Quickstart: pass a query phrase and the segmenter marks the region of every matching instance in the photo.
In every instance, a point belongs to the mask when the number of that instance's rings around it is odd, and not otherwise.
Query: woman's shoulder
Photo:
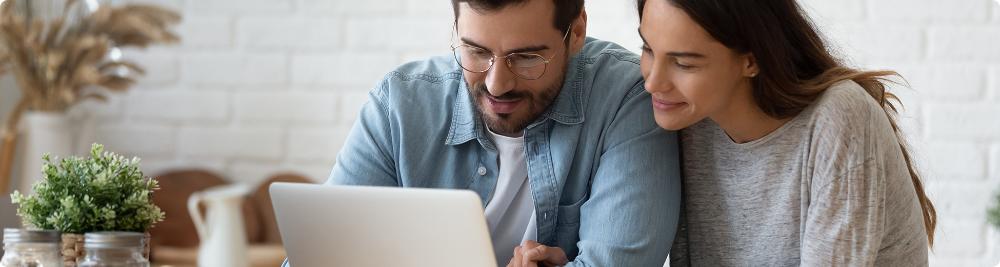
[[[885,135],[894,136],[894,130],[887,114],[878,100],[867,92],[865,88],[853,81],[847,80],[836,83],[829,88],[812,104],[804,112],[808,113],[809,120],[812,125],[814,136],[826,139],[832,138],[840,142],[845,142],[862,137],[878,139],[883,139]],[[883,140],[864,140],[868,141],[885,141]]]
[[[831,163],[827,171],[834,173],[856,167],[878,157],[886,149],[894,147],[897,142],[894,128],[881,104],[856,82],[848,80],[840,82],[830,87],[807,110],[810,114],[812,126],[812,140],[813,149],[819,161]]]
[[[886,115],[879,102],[871,95],[862,86],[855,82],[850,80],[846,80],[837,83],[826,90],[814,103],[810,108],[814,119],[818,125],[841,128],[852,128],[868,125],[878,118],[884,118]]]

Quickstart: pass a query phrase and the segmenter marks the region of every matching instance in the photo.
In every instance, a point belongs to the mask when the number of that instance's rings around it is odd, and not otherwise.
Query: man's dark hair
[[[554,17],[553,26],[564,35],[570,24],[581,14],[584,4],[584,0],[552,0],[555,6],[554,11]],[[454,11],[456,26],[459,16],[459,4],[464,2],[469,4],[472,9],[483,12],[497,11],[509,6],[514,5],[524,4],[532,0],[452,0],[453,11]]]

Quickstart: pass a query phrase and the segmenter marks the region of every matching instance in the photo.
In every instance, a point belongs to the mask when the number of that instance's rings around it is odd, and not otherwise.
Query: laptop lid
[[[475,193],[465,190],[432,189],[275,183],[270,186],[270,191],[279,229],[290,264],[294,267],[325,266],[497,266],[480,199]]]

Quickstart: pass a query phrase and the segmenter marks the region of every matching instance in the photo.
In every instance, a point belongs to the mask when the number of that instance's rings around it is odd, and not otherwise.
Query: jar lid
[[[144,246],[143,244],[145,235],[141,233],[131,232],[125,232],[110,231],[106,232],[100,232],[86,233],[84,237],[84,248],[132,248],[136,247],[140,248]]]
[[[5,228],[4,230],[3,239],[4,243],[60,243],[60,232],[56,230],[32,230],[13,228]]]

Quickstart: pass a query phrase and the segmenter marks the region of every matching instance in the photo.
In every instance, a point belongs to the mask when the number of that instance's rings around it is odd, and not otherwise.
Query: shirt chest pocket
[[[574,203],[567,205],[560,205],[557,207],[556,230],[556,244],[561,248],[563,248],[567,255],[572,255],[574,256],[578,254],[578,249],[576,245],[579,239],[580,223],[580,208],[587,199],[586,195],[579,200]]]

